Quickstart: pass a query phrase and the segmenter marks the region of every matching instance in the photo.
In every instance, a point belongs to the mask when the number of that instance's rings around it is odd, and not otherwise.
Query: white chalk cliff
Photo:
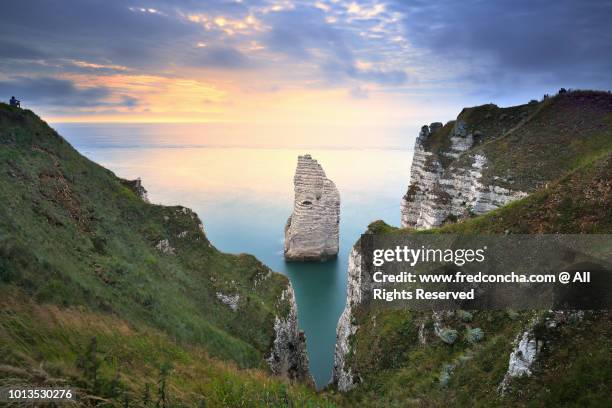
[[[362,262],[362,255],[360,252],[360,247],[357,243],[353,248],[349,256],[349,260],[347,280],[347,296],[345,308],[339,320],[336,331],[336,340],[332,378],[332,382],[337,385],[338,389],[343,392],[348,391],[353,388],[359,380],[352,371],[346,359],[350,353],[350,337],[356,334],[358,327],[353,321],[353,309],[357,307],[361,304],[363,297],[368,295],[369,286],[367,277],[363,277]]]
[[[437,132],[443,131],[443,126],[439,121],[428,126],[423,126],[415,144],[409,187],[401,202],[401,217],[402,227],[425,229],[439,226],[446,220],[463,218],[471,214],[479,215],[505,205],[512,201],[525,197],[527,193],[484,182],[482,178],[484,169],[487,165],[487,156],[469,152],[476,140],[484,135],[477,131],[470,132],[465,122],[459,119],[452,126],[448,136],[450,142],[447,150],[435,153],[427,147],[427,141]],[[456,161],[445,167],[441,161]],[[455,160],[464,155],[463,160]]]
[[[576,140],[587,140],[589,134],[577,126],[568,132],[566,117],[573,118],[576,106],[580,106],[582,116],[592,113],[592,129],[606,127],[600,120],[610,112],[609,96],[598,96],[597,101],[578,91],[574,96],[564,96],[545,103],[531,103],[514,107],[500,108],[492,104],[463,109],[456,120],[444,124],[436,122],[423,127],[416,141],[408,190],[401,201],[401,223],[404,228],[428,229],[494,210],[542,188],[548,188],[548,183],[563,175],[569,169],[563,164],[575,161],[577,153],[571,149]],[[366,256],[359,241],[354,245],[349,259],[346,306],[338,322],[332,381],[341,392],[349,391],[388,367],[384,366],[360,373],[367,365],[359,364],[364,360],[369,363],[368,356],[357,355],[377,340],[374,329],[378,310],[369,308],[371,285],[367,262],[361,262]],[[499,357],[507,360],[507,371],[499,383],[498,392],[503,396],[513,387],[521,387],[522,381],[513,381],[518,378],[538,375],[538,371],[547,367],[537,365],[543,353],[562,332],[555,332],[558,325],[583,320],[584,312],[550,311],[546,317],[540,318],[540,314],[517,333],[511,352]],[[440,342],[450,345],[462,333],[465,338],[472,331],[459,331],[454,328],[467,326],[451,311],[415,312],[410,314],[414,322],[415,347],[426,347]],[[551,160],[551,155],[539,155],[539,149],[545,149],[551,139],[558,151],[571,160]],[[439,382],[442,387],[451,375],[456,362],[448,361]],[[471,359],[470,349],[461,357]],[[522,395],[519,388],[514,395]],[[510,320],[523,317],[518,314]],[[373,229],[365,233],[376,233]]]
[[[314,381],[311,376],[309,370],[309,363],[306,348],[306,340],[303,331],[299,330],[297,314],[297,306],[292,285],[289,282],[287,288],[282,292],[278,307],[285,310],[283,315],[276,315],[274,326],[274,340],[270,354],[267,361],[272,372],[277,375],[314,386]]]
[[[317,260],[324,260],[337,256],[339,244],[340,196],[335,184],[327,178],[323,169],[319,163],[308,154],[299,157],[294,179],[295,196],[293,213],[286,222],[284,252],[286,260],[300,261]]]
[[[498,137],[522,121],[526,115],[504,118],[503,111],[493,105],[474,109],[487,110],[491,113],[481,121],[467,121],[463,118],[475,110],[469,108],[461,113],[457,119],[444,125],[438,122],[423,127],[416,141],[412,163],[410,184],[401,204],[401,215],[402,227],[426,229],[438,226],[448,219],[459,219],[474,214],[482,214],[528,195],[518,189],[506,188],[513,183],[504,177],[483,178],[488,160],[482,151],[474,148],[484,141]],[[353,352],[351,338],[359,335],[360,326],[356,311],[371,297],[370,278],[361,261],[363,255],[359,242],[354,246],[349,259],[346,305],[338,323],[332,382],[342,391],[348,391],[362,381],[362,377],[351,365],[350,357]],[[434,313],[435,331],[438,337],[442,337],[442,323]],[[425,328],[420,329],[420,342],[426,343]]]

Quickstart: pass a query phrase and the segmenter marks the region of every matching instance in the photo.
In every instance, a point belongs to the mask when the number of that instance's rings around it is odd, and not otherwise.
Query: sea
[[[212,123],[194,124],[160,124],[52,123],[53,127],[82,154],[126,179],[141,178],[151,202],[166,205],[181,205],[195,210],[203,222],[206,234],[215,247],[225,252],[253,254],[272,269],[289,277],[295,290],[300,328],[305,332],[311,372],[319,389],[331,380],[337,321],[345,306],[347,265],[351,247],[372,221],[381,219],[392,225],[400,225],[400,201],[408,186],[413,146],[419,127],[286,126]],[[326,262],[288,263],[283,260],[284,226],[293,208],[293,178],[298,155],[308,154],[319,161],[329,178],[335,182],[341,197],[340,251],[336,260]]]

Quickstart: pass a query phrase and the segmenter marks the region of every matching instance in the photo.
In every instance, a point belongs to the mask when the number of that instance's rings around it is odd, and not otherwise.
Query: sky
[[[351,1],[335,0],[303,1],[281,0],[25,0],[3,2],[0,18],[0,98],[5,101],[12,95],[51,122],[200,122],[362,126],[416,124],[453,119],[463,107],[493,102],[501,106],[523,103],[562,88],[612,89],[612,1],[575,0],[459,1]]]

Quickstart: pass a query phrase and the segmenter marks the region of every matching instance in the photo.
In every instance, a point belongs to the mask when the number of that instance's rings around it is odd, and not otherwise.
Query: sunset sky
[[[97,0],[75,0],[35,1],[4,1],[0,15],[0,96],[3,101],[14,95],[49,121],[130,122],[210,122],[363,125],[414,123],[452,119],[463,106],[493,102],[503,105],[526,102],[562,87],[612,89],[612,1],[523,1],[503,2],[481,1],[364,1],[322,0],[314,2],[291,1]]]

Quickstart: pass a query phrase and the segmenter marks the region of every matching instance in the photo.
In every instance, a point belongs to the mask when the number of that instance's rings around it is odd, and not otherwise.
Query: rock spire
[[[340,199],[338,190],[333,182],[329,180],[320,164],[307,154],[299,157],[294,179],[295,196],[293,213],[287,221],[285,229],[285,240],[284,249],[285,259],[295,261],[327,260],[336,256],[338,252],[339,242]]]

